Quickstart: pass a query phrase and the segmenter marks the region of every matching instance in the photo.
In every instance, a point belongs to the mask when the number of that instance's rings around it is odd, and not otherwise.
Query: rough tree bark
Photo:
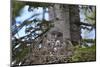
[[[69,16],[70,20],[70,30],[71,40],[73,43],[80,44],[80,43],[81,35],[80,37],[81,32],[80,29],[81,31],[80,25],[76,25],[79,24],[80,24],[80,20],[79,11],[79,6],[77,5],[69,5],[69,11],[70,9],[69,13],[70,17]]]
[[[54,6],[49,8],[50,21],[51,19],[54,23],[54,28],[50,30],[50,32],[54,30],[58,31],[63,33],[63,40],[69,40],[73,42],[77,42],[75,43],[79,44],[81,38],[80,33],[81,35],[80,29],[80,25],[77,24],[80,24],[79,9],[80,8],[76,5],[63,5],[55,4]]]

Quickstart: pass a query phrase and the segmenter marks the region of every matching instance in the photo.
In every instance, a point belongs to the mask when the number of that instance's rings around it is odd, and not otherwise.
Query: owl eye
[[[63,35],[60,31],[57,36],[59,37],[63,36]]]
[[[56,19],[57,20],[59,20],[58,16]]]

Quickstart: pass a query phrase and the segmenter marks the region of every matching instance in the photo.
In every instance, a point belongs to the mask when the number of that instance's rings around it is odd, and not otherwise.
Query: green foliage
[[[19,62],[24,60],[27,55],[28,55],[29,51],[30,48],[24,45],[27,45],[25,44],[21,44],[21,46],[20,47],[15,49],[14,51],[13,49],[13,53],[14,57],[13,55],[12,60],[16,60],[16,61],[15,65],[19,63]]]
[[[82,39],[82,42],[86,42],[89,43],[87,42],[91,43],[95,43],[96,41],[96,39]]]
[[[88,5],[90,6],[80,6],[80,15],[84,16],[83,17],[84,21],[82,21],[83,23],[90,24],[90,26],[83,24],[85,25],[80,27],[83,29],[84,29],[84,34],[88,34],[89,33],[94,29],[96,28],[96,7],[94,6]],[[89,29],[89,27],[90,27],[90,28]]]
[[[12,0],[12,14],[13,18],[14,18],[19,15],[19,11],[23,8],[21,7],[24,7],[25,3],[23,2],[18,1],[14,0]]]
[[[94,44],[93,46],[84,48],[79,47],[75,47],[74,54],[70,57],[68,58],[68,62],[84,62],[95,61],[96,59],[96,46]]]
[[[79,8],[83,11],[82,12],[84,15],[85,16],[84,21],[90,23],[88,24],[92,24],[95,25],[96,23],[96,7],[94,6],[81,6],[81,8]]]
[[[34,7],[34,8],[43,7],[45,8],[51,6],[53,4],[44,3],[32,2],[27,2],[23,1],[22,3],[22,1],[12,0],[12,11],[13,17],[15,17],[19,15],[19,11],[26,5],[29,5],[29,8]]]
[[[90,9],[88,8],[85,13],[86,19],[85,20],[91,24],[95,24],[96,22],[96,12],[95,7],[92,6],[91,8],[93,9]]]

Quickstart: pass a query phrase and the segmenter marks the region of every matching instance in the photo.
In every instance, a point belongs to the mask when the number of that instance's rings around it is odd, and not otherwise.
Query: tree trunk
[[[73,42],[79,43],[81,38],[80,33],[81,35],[80,30],[80,25],[76,25],[79,24],[80,24],[79,9],[80,8],[76,5],[63,5],[55,4],[54,7],[50,7],[49,11],[50,19],[50,21],[51,19],[53,23],[54,21],[54,28],[52,28],[50,32],[54,30],[58,31],[63,33],[63,40],[71,40]]]
[[[70,27],[69,14],[69,8],[67,4],[65,8],[64,9],[63,5],[59,4],[55,4],[54,6],[49,8],[49,13],[50,19],[54,24],[54,28],[51,29],[49,33],[53,31],[58,31],[62,33],[63,35],[63,40],[70,39]]]
[[[42,64],[57,63],[61,63],[68,62],[68,59],[65,59],[69,57],[73,54],[73,50],[71,41],[75,41],[75,42],[79,43],[80,39],[80,26],[76,25],[75,22],[80,21],[79,17],[78,6],[65,5],[59,4],[54,4],[54,6],[52,7],[47,8],[49,9],[49,12],[50,22],[51,20],[54,25],[54,27],[47,31],[45,35],[40,37],[40,38],[37,39],[42,41],[40,42],[42,43],[38,43],[36,44],[35,42],[35,44],[37,47],[36,46],[34,50],[33,48],[33,54],[35,55],[31,56],[34,58],[31,60],[33,62],[30,64]],[[39,45],[42,45],[40,48]],[[75,12],[73,11],[74,9],[75,11]]]
[[[77,5],[69,5],[69,9],[70,21],[70,29],[71,41],[74,43],[79,44],[80,42],[81,37],[80,34],[81,34],[80,29],[81,31],[80,25],[76,25],[79,24],[80,24],[80,20],[79,11],[79,6]]]

